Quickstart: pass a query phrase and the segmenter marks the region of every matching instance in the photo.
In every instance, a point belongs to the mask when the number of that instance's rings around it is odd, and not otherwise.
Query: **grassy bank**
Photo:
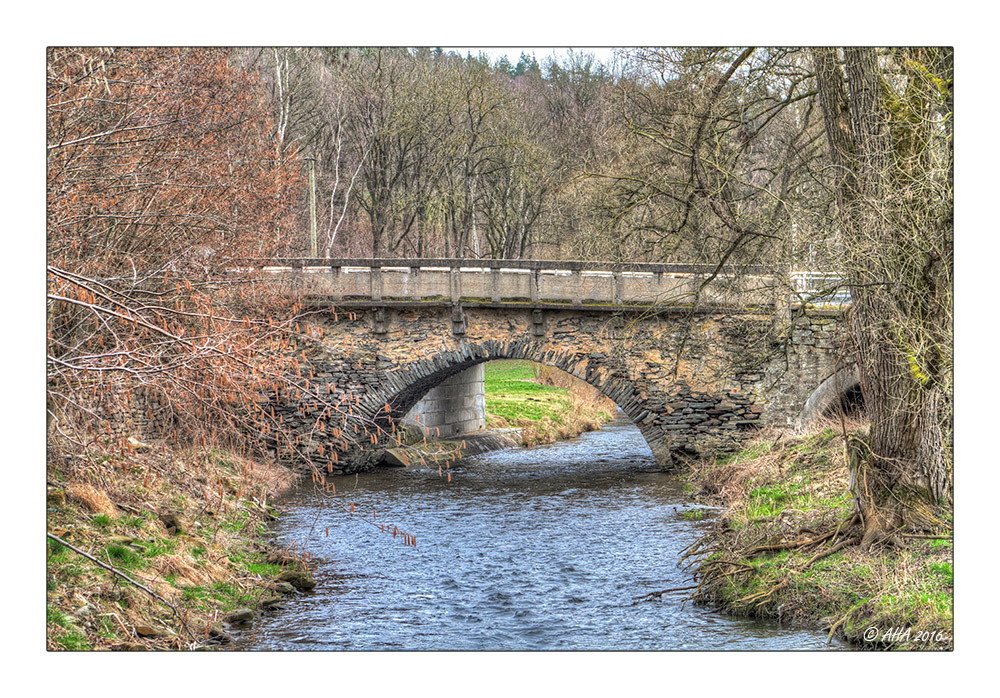
[[[485,368],[486,420],[488,428],[520,428],[522,444],[526,446],[575,437],[584,432],[599,429],[601,425],[614,419],[616,408],[613,402],[602,395],[591,386],[562,372],[537,366],[526,360],[489,361]]]
[[[700,585],[694,597],[730,613],[824,627],[830,633],[872,649],[944,650],[953,648],[953,543],[950,511],[938,511],[939,529],[931,534],[900,535],[896,540],[862,550],[843,534],[853,511],[842,439],[834,428],[784,439],[778,434],[762,435],[739,454],[711,463],[701,463],[688,477],[693,490],[703,501],[725,507],[715,531],[689,550]]]
[[[282,467],[250,461],[219,450],[201,449],[176,453],[140,446],[135,453],[50,455],[48,467],[47,566],[47,645],[50,650],[125,650],[214,648],[228,646],[233,628],[248,626],[255,615],[311,583],[293,552],[270,551],[262,541],[269,518],[268,497],[292,484],[294,477]],[[145,589],[122,578],[123,574]]]

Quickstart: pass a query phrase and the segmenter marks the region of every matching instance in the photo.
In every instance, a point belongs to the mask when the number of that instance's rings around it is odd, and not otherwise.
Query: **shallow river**
[[[414,466],[336,480],[338,504],[355,507],[355,516],[322,502],[309,486],[298,489],[278,503],[286,510],[274,528],[280,543],[305,545],[315,561],[316,591],[295,596],[285,607],[265,615],[237,643],[242,650],[490,650],[847,649],[836,640],[828,647],[825,633],[724,616],[684,602],[685,591],[633,605],[634,598],[659,590],[691,584],[691,576],[676,566],[679,552],[698,537],[714,511],[694,507],[675,477],[658,471],[639,430],[623,420],[572,441],[469,457],[451,464],[452,481],[438,475],[438,466]],[[370,523],[374,509],[378,522],[416,535],[417,547],[406,546]]]

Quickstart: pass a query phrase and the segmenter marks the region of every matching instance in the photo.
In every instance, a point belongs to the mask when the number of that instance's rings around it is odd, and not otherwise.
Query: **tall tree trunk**
[[[385,254],[385,234],[386,224],[385,217],[380,209],[376,209],[375,214],[371,217],[372,227],[372,253],[374,258],[379,258]]]
[[[931,523],[929,504],[951,500],[950,459],[947,443],[949,397],[945,392],[950,381],[933,374],[906,337],[951,333],[949,328],[925,326],[943,321],[920,313],[906,294],[932,296],[939,281],[932,271],[924,281],[910,273],[915,242],[897,217],[900,195],[896,185],[896,154],[891,127],[892,116],[885,101],[887,92],[876,48],[845,49],[846,77],[837,64],[835,50],[819,49],[815,54],[817,80],[831,155],[840,174],[837,201],[848,262],[853,306],[850,317],[866,410],[872,422],[867,442],[854,442],[851,456],[852,492],[865,524],[864,544],[869,544],[901,528]],[[939,374],[950,372],[950,366],[936,366],[932,370]]]

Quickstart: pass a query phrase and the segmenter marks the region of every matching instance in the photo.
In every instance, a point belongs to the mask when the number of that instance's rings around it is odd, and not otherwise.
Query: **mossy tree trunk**
[[[837,201],[853,301],[850,323],[871,430],[865,443],[854,443],[852,451],[852,491],[865,524],[866,544],[903,527],[927,524],[928,506],[951,500],[952,280],[951,101],[951,58],[947,50],[910,49],[884,52],[874,48],[844,49],[842,65],[835,49],[818,49],[814,54],[818,87],[833,164],[839,171]]]

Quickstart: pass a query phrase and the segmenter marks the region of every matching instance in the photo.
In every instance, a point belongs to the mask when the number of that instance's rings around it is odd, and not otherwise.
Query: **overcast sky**
[[[486,53],[494,63],[505,54],[512,65],[516,65],[522,52],[535,56],[540,65],[544,63],[545,57],[554,56],[560,61],[564,60],[569,49],[565,47],[554,48],[550,47],[493,47],[489,48],[475,47],[441,47],[447,51],[455,51],[463,55],[470,53],[475,56],[482,52]],[[596,60],[609,65],[613,57],[613,48],[602,47],[598,48],[586,47],[572,47],[575,52],[585,52],[594,54]]]

